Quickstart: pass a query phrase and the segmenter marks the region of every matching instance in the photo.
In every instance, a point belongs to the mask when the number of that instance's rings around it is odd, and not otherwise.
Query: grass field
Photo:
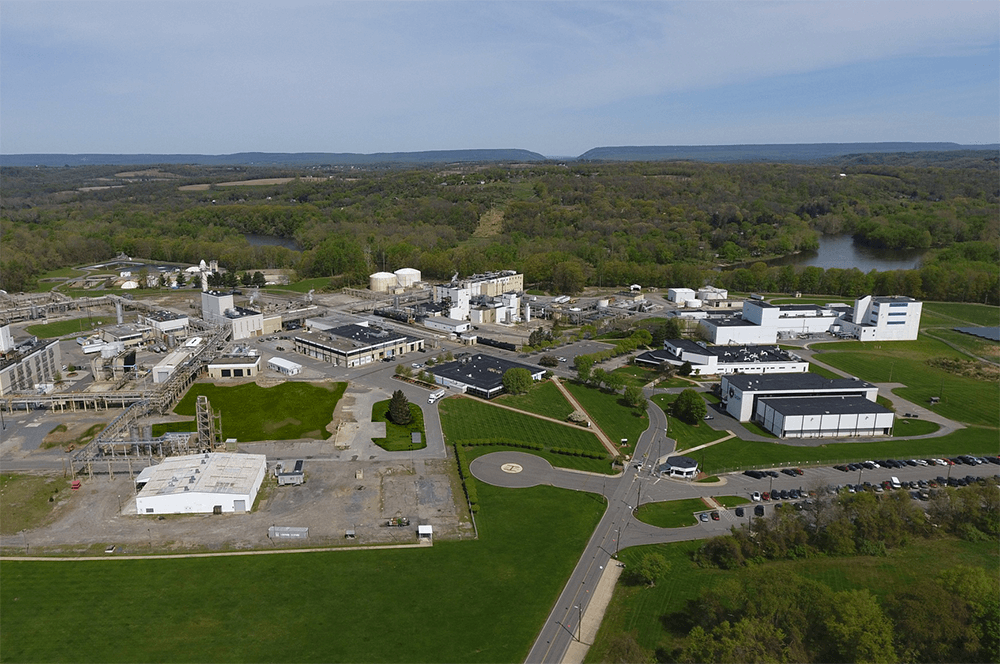
[[[321,384],[286,382],[270,388],[262,388],[253,383],[229,387],[203,383],[194,384],[173,411],[178,415],[194,417],[197,395],[208,396],[212,410],[221,412],[223,436],[235,438],[242,442],[264,440],[282,440],[304,438],[324,440],[331,436],[326,427],[331,421],[334,408],[346,389],[346,382]]]
[[[695,453],[705,473],[714,473],[749,468],[776,467],[787,465],[832,464],[843,462],[882,458],[922,458],[971,454],[975,455],[998,454],[999,438],[997,429],[982,427],[970,427],[942,437],[912,440],[887,439],[879,442],[839,442],[813,447],[802,447],[769,442],[756,442],[733,438],[701,450]]]
[[[609,438],[615,442],[625,437],[628,441],[628,450],[630,454],[638,438],[649,426],[648,417],[644,409],[640,411],[626,406],[621,395],[608,393],[596,388],[590,388],[574,382],[563,383]]]
[[[465,440],[501,439],[540,444],[546,449],[563,448],[604,452],[605,448],[593,433],[581,427],[562,425],[512,411],[468,398],[452,398],[441,401],[439,410],[446,443],[460,443]]]
[[[69,320],[38,324],[27,326],[26,331],[30,334],[43,339],[54,338],[72,334],[88,334],[97,330],[101,325],[110,322],[104,318],[77,318]]]
[[[945,319],[949,321],[945,324],[960,327],[973,325],[982,326],[995,326],[1000,325],[1000,307],[969,303],[945,302],[924,302],[922,306],[921,327],[924,327],[924,316],[930,313],[934,320]]]
[[[647,524],[662,528],[674,528],[690,526],[698,523],[693,513],[709,509],[700,498],[687,499],[643,504],[635,512],[636,518]]]
[[[320,277],[318,278],[306,279],[288,285],[268,287],[268,290],[282,290],[300,293],[307,293],[311,290],[321,290],[329,285],[332,280],[328,277]]]
[[[529,412],[560,420],[566,420],[573,411],[573,408],[551,380],[546,380],[534,384],[526,394],[518,395],[506,394],[496,398],[495,402]]]
[[[914,403],[929,406],[930,397],[940,397],[941,403],[930,408],[942,415],[958,421],[995,427],[1000,426],[1000,382],[979,380],[950,373],[927,364],[927,360],[940,357],[965,359],[964,355],[941,342],[923,336],[915,341],[883,342],[854,342],[817,344],[812,348],[821,352],[818,359],[869,382],[898,382],[907,385],[893,392]]]
[[[697,597],[702,588],[710,587],[724,578],[743,573],[700,568],[691,561],[691,554],[701,545],[699,541],[625,549],[618,557],[627,564],[636,564],[648,552],[659,552],[671,565],[670,572],[653,587],[618,585],[599,632],[585,662],[605,662],[611,637],[623,633],[634,632],[640,645],[647,649],[670,648],[673,637],[665,628],[672,623],[666,616],[684,611],[686,602]],[[955,539],[916,540],[906,547],[894,550],[889,557],[816,557],[796,561],[765,563],[766,566],[788,571],[823,583],[835,591],[866,588],[877,596],[883,596],[918,580],[935,576],[942,571],[960,565],[982,567],[995,572],[1000,562],[995,542],[973,543]]]
[[[373,403],[371,418],[373,422],[386,422],[386,438],[373,439],[374,443],[388,451],[405,451],[426,448],[426,443],[422,411],[418,405],[412,403],[408,404],[412,420],[406,425],[399,425],[389,421],[387,417],[390,399]],[[411,443],[411,433],[419,433],[421,442],[418,446]]]
[[[108,662],[521,662],[602,514],[603,503],[589,495],[547,487],[511,490],[479,485],[478,541],[438,541],[428,548],[133,561],[4,562],[0,598],[4,629],[0,633],[0,659],[6,662],[43,661]],[[66,629],[86,617],[86,628]]]
[[[653,370],[639,366],[631,365],[627,365],[611,371],[613,374],[622,376],[625,381],[625,386],[643,387],[657,378],[659,374]]]
[[[1,474],[0,479],[0,534],[9,535],[18,533],[22,530],[35,528],[47,523],[57,505],[71,497],[70,480],[48,476],[42,476],[15,474]]]
[[[728,434],[713,429],[703,422],[696,425],[690,425],[673,416],[668,416],[668,436],[676,440],[676,451],[681,451],[720,439]],[[659,394],[651,398],[666,414],[668,405],[674,401],[678,395],[672,394]]]
[[[724,496],[714,496],[713,499],[720,504],[728,508],[738,507],[737,506],[749,504],[751,501],[745,497],[726,495]]]

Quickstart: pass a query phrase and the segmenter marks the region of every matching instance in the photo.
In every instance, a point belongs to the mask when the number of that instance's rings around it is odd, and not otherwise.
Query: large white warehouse
[[[188,514],[243,513],[250,511],[266,473],[266,456],[258,454],[206,453],[167,458],[160,464],[143,469],[136,480],[137,487],[136,508],[138,514]]]

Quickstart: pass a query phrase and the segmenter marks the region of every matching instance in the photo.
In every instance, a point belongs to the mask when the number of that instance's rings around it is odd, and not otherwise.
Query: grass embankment
[[[48,522],[55,508],[72,495],[69,479],[44,476],[13,474],[2,474],[0,478],[0,534],[9,535],[15,534],[23,530],[36,528]]]
[[[573,411],[572,405],[565,399],[560,391],[552,381],[546,380],[533,385],[527,393],[519,395],[506,394],[496,398],[494,402],[522,410],[562,421],[566,420]]]
[[[610,459],[604,447],[592,431],[573,425],[562,425],[467,398],[452,398],[441,401],[439,410],[446,443],[450,444],[467,442],[474,443],[488,441],[511,441],[512,445],[489,445],[489,451],[513,450],[530,452],[548,460],[553,466],[611,474]],[[605,455],[601,458],[591,458],[555,453],[553,449],[574,450]],[[541,446],[539,450],[519,448],[516,443],[524,443],[534,446]]]
[[[690,526],[697,523],[694,513],[707,510],[706,504],[699,498],[643,504],[635,512],[636,518],[647,524],[662,528],[674,528]]]
[[[195,383],[174,409],[175,415],[194,416],[197,397],[202,394],[208,397],[212,410],[221,412],[223,436],[244,442],[262,440],[281,440],[305,438],[324,440],[332,435],[325,429],[331,421],[333,412],[348,384],[343,382],[319,384],[296,382],[288,382],[264,389],[252,383],[235,386],[218,386],[207,383]],[[152,435],[160,435],[166,431],[185,431],[185,425],[193,427],[195,422],[156,424]]]
[[[664,617],[684,611],[688,600],[697,598],[701,590],[735,574],[724,570],[699,568],[690,558],[702,542],[681,543],[629,548],[620,553],[619,558],[628,565],[638,564],[642,556],[650,552],[660,553],[671,564],[670,572],[651,587],[618,584],[594,643],[586,657],[585,662],[605,662],[612,638],[624,633],[633,633],[640,645],[651,651],[663,648],[668,651],[677,644],[669,628],[672,622]],[[885,557],[813,557],[796,561],[769,562],[765,565],[821,582],[835,591],[867,589],[877,596],[883,596],[924,579],[933,578],[943,570],[963,565],[996,570],[999,563],[995,542],[972,543],[956,539],[917,540]],[[734,572],[743,575],[745,569]]]
[[[659,372],[641,366],[631,365],[627,365],[614,370],[610,373],[623,377],[625,386],[643,387],[658,378]]]
[[[704,473],[716,473],[751,468],[767,468],[794,465],[827,465],[845,462],[884,458],[902,459],[953,456],[960,454],[986,455],[998,453],[998,431],[992,428],[970,427],[944,436],[924,439],[908,440],[887,439],[875,442],[835,442],[815,447],[787,445],[778,443],[747,441],[735,437],[700,450],[696,454]]]
[[[709,443],[728,435],[726,432],[713,429],[703,422],[693,425],[688,424],[673,416],[667,415],[668,422],[667,435],[676,440],[676,448],[678,452]],[[652,397],[653,402],[659,406],[666,414],[670,406],[678,395],[674,394],[659,394]]]
[[[384,422],[386,426],[386,437],[372,439],[375,444],[388,451],[405,451],[426,448],[426,438],[424,430],[423,414],[419,406],[412,403],[408,403],[411,419],[407,425],[399,425],[389,420],[388,415],[390,399],[373,403],[371,417],[373,422]],[[414,445],[411,441],[411,433],[420,433],[420,444]]]
[[[82,447],[91,442],[107,425],[103,423],[97,423],[85,429],[81,426],[75,426],[71,429],[65,424],[58,425],[50,431],[43,440],[42,445],[43,449],[50,449],[56,447],[62,447],[69,451],[76,448]]]
[[[625,405],[623,397],[619,394],[613,394],[597,388],[589,387],[573,382],[563,383],[570,393],[574,396],[607,436],[615,443],[624,438],[628,440],[627,453],[631,454],[639,437],[649,426],[648,417],[644,409],[636,409]]]
[[[4,562],[0,601],[4,622],[0,645],[4,661],[122,662],[154,659],[166,662],[212,661],[217,662],[506,662],[523,661],[539,629],[603,512],[603,503],[585,494],[546,487],[512,490],[479,485],[482,510],[477,517],[479,541],[438,541],[430,548],[161,560],[60,562]],[[68,638],[52,638],[52,634],[66,634],[66,622],[82,615],[97,617]],[[156,629],[147,629],[150,598],[156,598]],[[532,542],[530,555],[525,555],[525,542]]]

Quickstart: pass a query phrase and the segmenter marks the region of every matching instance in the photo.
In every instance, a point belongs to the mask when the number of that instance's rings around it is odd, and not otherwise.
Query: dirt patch
[[[89,425],[85,423],[79,424],[60,424],[46,435],[42,442],[42,448],[49,449],[56,447],[65,447],[69,451],[87,444],[106,426],[104,423]]]

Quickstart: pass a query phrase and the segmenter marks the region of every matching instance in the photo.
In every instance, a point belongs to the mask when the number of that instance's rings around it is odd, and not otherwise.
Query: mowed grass
[[[691,561],[691,555],[702,542],[681,543],[629,548],[620,553],[619,558],[628,565],[637,563],[646,553],[659,552],[671,565],[670,572],[653,587],[618,585],[594,643],[586,657],[585,662],[605,662],[612,637],[623,633],[634,632],[639,643],[646,649],[672,648],[674,636],[666,628],[674,622],[667,617],[686,610],[686,601],[696,598],[703,588],[709,588],[725,578],[746,573],[744,569],[734,572],[699,567]],[[765,563],[766,567],[773,567],[823,583],[835,591],[867,589],[877,596],[884,596],[906,587],[920,579],[933,578],[942,571],[960,565],[983,567],[993,575],[1000,564],[996,542],[972,543],[956,539],[914,540],[907,546],[893,551],[889,557],[817,557],[800,560]]]
[[[557,448],[606,452],[605,448],[592,432],[574,425],[562,425],[467,398],[451,398],[441,401],[439,410],[446,443],[455,443],[491,439],[498,439],[539,444],[546,449]]]
[[[662,528],[672,528],[685,527],[697,524],[694,513],[707,510],[707,505],[700,499],[694,498],[679,500],[643,504],[635,512],[636,518],[647,524]]]
[[[603,502],[585,494],[548,487],[511,490],[480,484],[479,541],[436,541],[433,547],[207,558],[61,562],[3,562],[0,607],[3,617],[0,647],[2,661],[138,662],[521,662],[524,658],[603,512]],[[67,629],[87,616],[86,629]]]
[[[506,394],[496,398],[494,402],[529,412],[560,420],[566,420],[573,411],[573,407],[563,396],[554,383],[550,379],[533,385],[527,393],[519,395]]]
[[[218,386],[207,383],[195,383],[173,410],[177,415],[194,416],[197,396],[204,395],[208,397],[212,410],[221,412],[223,436],[235,438],[242,442],[264,440],[282,440],[304,438],[326,440],[331,434],[325,429],[332,419],[333,411],[348,385],[344,382],[320,384],[297,382],[288,382],[264,389],[251,382],[236,386]]]
[[[659,373],[653,370],[640,366],[630,365],[617,368],[610,373],[622,376],[625,381],[625,386],[643,387],[649,383],[657,379]]]
[[[690,425],[673,416],[667,415],[668,422],[667,435],[676,441],[676,451],[681,451],[717,440],[727,435],[727,432],[714,430],[706,422],[701,422],[696,425]],[[658,394],[651,398],[666,414],[670,405],[677,398],[677,394]],[[709,410],[710,414],[714,411]]]
[[[961,327],[968,326],[1000,326],[1000,307],[972,303],[938,302],[924,302],[922,306],[921,324],[923,328],[923,317],[928,313],[939,318],[949,319],[949,324],[958,322],[955,326]],[[968,325],[961,325],[964,321]]]
[[[386,428],[386,438],[373,439],[374,443],[388,451],[404,451],[426,448],[426,437],[424,431],[423,413],[417,404],[407,403],[412,420],[406,425],[400,425],[390,421],[388,417],[390,399],[373,403],[371,416],[372,422],[385,422]],[[411,433],[420,433],[420,444],[414,445],[411,441]]]
[[[66,320],[27,326],[26,331],[30,334],[43,339],[60,337],[72,334],[89,334],[99,329],[101,325],[109,321],[103,318],[75,318],[77,319]]]
[[[888,439],[876,442],[833,442],[816,447],[787,445],[779,443],[749,441],[733,438],[698,451],[696,455],[705,473],[716,473],[751,468],[765,468],[789,465],[822,465],[882,458],[902,459],[953,456],[960,454],[982,455],[997,454],[1000,447],[1000,432],[995,428],[969,427],[944,436],[911,440]]]
[[[650,425],[645,409],[639,410],[626,406],[621,395],[609,393],[599,389],[589,387],[573,382],[564,382],[565,387],[575,397],[596,423],[612,441],[616,442],[623,438],[628,439],[628,451],[633,449],[639,437]]]
[[[979,380],[951,373],[927,364],[927,360],[939,357],[966,359],[968,357],[939,341],[922,336],[917,341],[883,342],[850,342],[839,344],[817,344],[813,349],[822,351],[817,359],[869,382],[901,382],[907,386],[892,391],[913,403],[927,407],[944,416],[958,421],[995,427],[1000,426],[1000,382]],[[941,403],[930,407],[930,398],[940,396]]]

